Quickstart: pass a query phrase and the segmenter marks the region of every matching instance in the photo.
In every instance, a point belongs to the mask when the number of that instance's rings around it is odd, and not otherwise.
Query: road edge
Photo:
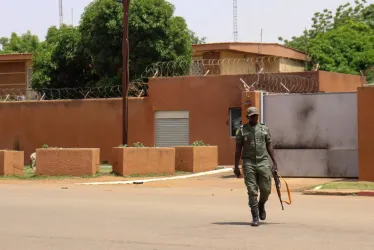
[[[182,179],[192,178],[202,176],[211,175],[220,173],[231,172],[233,171],[233,169],[228,167],[229,168],[221,168],[216,170],[205,172],[187,175],[178,176],[172,177],[157,178],[151,179],[145,179],[126,181],[118,181],[98,182],[79,183],[75,183],[75,185],[121,185],[138,184],[142,184],[152,182],[153,182]]]
[[[312,189],[314,190],[306,190],[301,194],[306,195],[315,195],[334,196],[357,196],[370,197],[374,197],[374,191],[370,190],[328,190],[324,190],[316,189],[318,190]]]

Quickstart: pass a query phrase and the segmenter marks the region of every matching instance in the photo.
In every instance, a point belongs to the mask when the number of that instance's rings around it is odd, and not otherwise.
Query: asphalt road
[[[293,204],[285,207],[285,211],[281,210],[277,196],[273,193],[267,205],[268,220],[258,228],[252,228],[249,224],[251,219],[247,204],[245,189],[237,189],[233,190],[229,187],[171,187],[133,186],[79,186],[69,185],[67,189],[61,189],[61,185],[46,185],[0,184],[0,249],[52,250],[57,249],[79,250],[86,249],[92,250],[101,249],[160,249],[164,250],[175,249],[289,249],[370,249],[374,249],[374,199],[361,197],[332,197],[293,195]]]

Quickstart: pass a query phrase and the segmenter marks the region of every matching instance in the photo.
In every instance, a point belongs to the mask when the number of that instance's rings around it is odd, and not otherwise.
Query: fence
[[[146,67],[145,71],[141,77],[165,77],[188,76],[197,76],[218,75],[225,74],[223,75],[244,74],[271,73],[279,72],[280,68],[280,65],[285,65],[290,63],[290,59],[274,56],[266,56],[262,57],[236,58],[212,59],[184,60],[180,60],[165,62],[159,62],[153,63]]]
[[[99,87],[73,88],[33,88],[35,89],[27,88],[4,88],[0,89],[0,102],[13,101],[36,100],[53,100],[76,99],[90,99],[113,98],[119,98],[123,96],[122,86],[101,86]],[[146,91],[146,87],[144,83],[139,83],[135,82],[130,84],[128,92],[128,96],[132,97],[136,97],[143,96]]]

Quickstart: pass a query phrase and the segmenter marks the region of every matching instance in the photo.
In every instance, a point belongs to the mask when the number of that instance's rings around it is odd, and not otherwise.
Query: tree
[[[0,54],[17,53],[31,53],[35,52],[38,48],[40,44],[38,37],[36,35],[32,35],[30,31],[26,31],[28,32],[19,36],[15,33],[12,33],[10,38],[5,37],[1,37],[0,39],[0,43],[1,47],[0,50]]]
[[[39,49],[34,53],[33,65],[32,88],[66,88],[81,87],[89,85],[92,80],[89,64],[83,52],[82,41],[80,33],[78,29],[74,27],[65,25],[60,28],[52,27],[49,29],[45,40],[41,45]]]
[[[190,59],[192,51],[191,45],[193,39],[185,21],[182,17],[174,16],[174,6],[165,0],[138,0],[131,1],[129,13],[130,79],[135,79],[140,77],[148,65],[154,62],[161,61],[168,61],[180,59]],[[85,54],[90,56],[92,63],[92,73],[98,76],[101,83],[117,84],[121,84],[122,59],[123,9],[121,4],[113,0],[95,0],[85,9],[79,29],[83,39],[83,45],[85,48]]]
[[[356,0],[354,6],[348,3],[338,7],[334,16],[331,11],[326,9],[321,12],[315,13],[312,19],[313,23],[311,29],[305,30],[302,35],[298,37],[294,37],[290,40],[286,40],[281,37],[278,39],[283,42],[286,46],[303,51],[309,54],[311,59],[306,68],[310,69],[314,64],[319,63],[320,69],[337,72],[357,74],[371,63],[369,56],[371,52],[372,48],[371,44],[374,25],[374,4],[366,6],[366,0]]]
[[[282,37],[279,37],[279,40],[284,42],[286,46],[301,50],[308,53],[308,42],[319,34],[324,33],[332,29],[338,28],[339,26],[343,25],[348,21],[352,20],[364,22],[367,24],[374,21],[367,19],[374,16],[374,4],[368,5],[370,6],[365,6],[367,0],[356,0],[354,6],[348,3],[341,5],[337,8],[334,17],[331,10],[325,9],[321,12],[315,13],[312,19],[312,24],[311,29],[305,30],[301,36],[297,37],[295,36],[290,39],[292,40],[287,40]]]
[[[191,40],[193,45],[198,44],[205,44],[206,42],[206,37],[201,37],[203,38],[198,37],[194,32],[190,30],[189,32],[190,34]]]
[[[320,70],[353,74],[359,74],[361,70],[366,69],[373,65],[374,65],[374,30],[362,22],[352,21],[348,21],[347,23],[339,27],[320,34],[310,41],[309,50],[312,63],[320,63]]]

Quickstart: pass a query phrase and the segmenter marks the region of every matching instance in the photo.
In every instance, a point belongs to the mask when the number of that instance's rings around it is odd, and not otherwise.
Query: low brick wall
[[[0,153],[0,175],[5,175],[3,176],[10,175],[24,175],[24,152],[22,151],[13,151],[1,150]]]
[[[65,148],[61,149],[36,149],[36,175],[57,176],[78,176],[93,175],[97,173],[100,167],[100,149],[75,149]]]
[[[113,156],[112,158],[113,172],[118,174],[122,176],[127,176],[137,174],[141,175],[152,174],[175,174],[175,148],[130,148],[121,148],[117,147],[113,149]]]
[[[209,171],[217,169],[218,163],[218,146],[199,146],[195,147],[191,146],[192,147],[175,147],[176,152],[175,153],[175,169],[179,171],[183,171],[196,173]]]

